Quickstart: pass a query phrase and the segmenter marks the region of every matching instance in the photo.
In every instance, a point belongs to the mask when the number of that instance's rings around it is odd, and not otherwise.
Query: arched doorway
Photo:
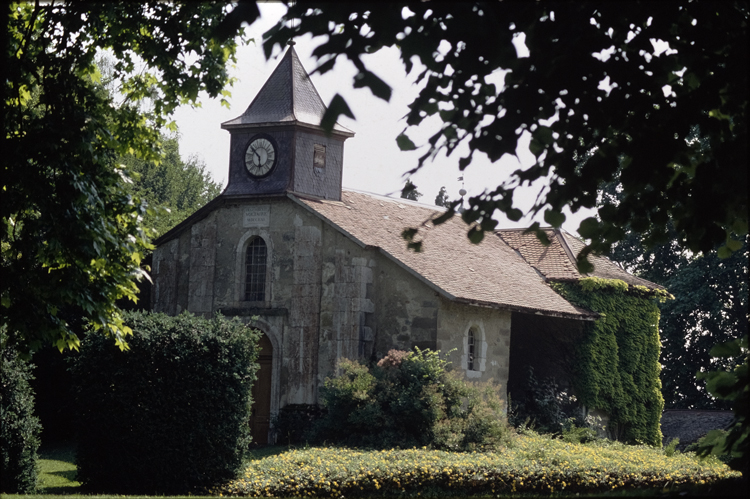
[[[272,372],[273,347],[271,342],[266,334],[262,334],[259,344],[260,353],[258,359],[259,367],[256,381],[252,389],[252,404],[250,424],[253,443],[261,445],[268,444],[268,434],[270,426],[271,406]]]

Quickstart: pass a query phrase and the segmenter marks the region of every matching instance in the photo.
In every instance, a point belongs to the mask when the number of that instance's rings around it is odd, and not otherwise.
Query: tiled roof
[[[317,200],[289,195],[364,246],[377,247],[400,265],[420,278],[442,295],[454,300],[525,312],[576,318],[591,318],[597,315],[572,305],[551,289],[541,276],[498,237],[487,237],[478,245],[468,242],[466,225],[458,216],[437,227],[425,222],[441,214],[440,208],[426,206],[404,200],[344,189],[341,201]],[[403,230],[410,227],[420,227],[423,238],[423,251],[418,253],[407,249],[405,240],[401,236]]]
[[[576,256],[586,244],[563,230],[549,228],[544,230],[552,243],[548,246],[543,246],[534,233],[524,234],[524,229],[506,229],[497,231],[500,238],[513,248],[532,266],[549,280],[554,281],[577,280],[584,276],[578,272],[575,264]],[[588,275],[596,277],[621,280],[631,285],[638,285],[647,287],[651,289],[665,289],[659,285],[632,275],[605,257],[599,256],[589,256],[589,260],[594,266],[594,271]]]
[[[300,123],[318,127],[325,112],[326,107],[292,46],[290,46],[283,58],[254,99],[243,115],[222,124],[223,128],[231,128],[235,126],[269,124],[279,125]],[[354,135],[352,131],[336,123],[333,131],[349,136]]]

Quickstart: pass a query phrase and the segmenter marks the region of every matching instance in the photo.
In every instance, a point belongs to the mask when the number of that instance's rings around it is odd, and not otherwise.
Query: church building
[[[155,312],[237,316],[263,331],[259,378],[254,390],[253,435],[255,442],[267,442],[270,416],[289,404],[317,404],[322,382],[335,371],[338,359],[380,359],[391,349],[433,348],[448,354],[453,368],[471,380],[492,380],[503,387],[531,360],[527,352],[534,350],[540,369],[553,370],[559,353],[542,349],[544,335],[574,336],[584,322],[596,319],[597,314],[572,305],[550,287],[549,280],[580,279],[574,263],[580,241],[560,230],[548,229],[552,244],[544,248],[535,238],[515,229],[488,234],[479,245],[468,242],[467,227],[458,216],[439,226],[429,223],[443,208],[342,188],[345,141],[355,133],[337,124],[328,136],[319,125],[326,108],[292,46],[277,67],[243,115],[221,125],[231,136],[228,184],[223,193],[156,241],[152,267],[153,282],[152,307]],[[597,275],[653,286],[628,274],[604,258],[594,259]],[[408,251],[401,232],[407,227],[423,227],[423,251]]]

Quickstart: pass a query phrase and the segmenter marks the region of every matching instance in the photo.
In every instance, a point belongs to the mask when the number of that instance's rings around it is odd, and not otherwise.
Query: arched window
[[[247,246],[245,264],[246,269],[245,292],[245,301],[265,301],[265,286],[266,270],[267,250],[266,245],[263,239],[259,237],[254,237]]]
[[[471,328],[468,333],[468,338],[467,361],[467,368],[470,372],[475,370],[476,348],[476,344],[475,333],[474,328]]]

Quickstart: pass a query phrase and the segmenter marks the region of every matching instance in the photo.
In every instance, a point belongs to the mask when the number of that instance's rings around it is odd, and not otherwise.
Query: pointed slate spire
[[[326,107],[314,86],[307,72],[291,44],[281,61],[261,89],[245,112],[239,117],[222,124],[222,128],[233,128],[239,125],[303,124],[318,127],[325,112]],[[333,131],[350,136],[355,135],[352,131],[336,123]]]

